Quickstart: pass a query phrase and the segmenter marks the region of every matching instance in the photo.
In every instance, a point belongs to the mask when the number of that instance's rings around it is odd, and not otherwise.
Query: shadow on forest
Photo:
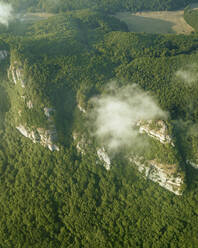
[[[0,88],[0,129],[4,128],[3,127],[3,125],[5,118],[6,111],[7,113],[10,107],[9,99],[7,94],[3,87],[1,85]]]
[[[187,187],[187,191],[191,191],[198,187],[198,170],[194,169],[192,166],[187,163],[187,154],[192,147],[189,146],[189,144],[187,144],[188,136],[187,131],[188,133],[189,125],[191,124],[186,125],[182,125],[180,122],[176,122],[175,124],[174,131],[174,136],[176,137],[175,142],[175,146],[179,153],[181,159],[180,164],[181,167],[185,170]]]
[[[71,88],[67,87],[63,88],[61,88],[55,92],[54,93],[56,100],[55,106],[56,112],[55,116],[54,117],[55,121],[55,125],[58,131],[58,140],[61,144],[65,145],[69,145],[71,137],[72,129],[74,118],[74,110],[76,107],[76,103],[75,94]]]

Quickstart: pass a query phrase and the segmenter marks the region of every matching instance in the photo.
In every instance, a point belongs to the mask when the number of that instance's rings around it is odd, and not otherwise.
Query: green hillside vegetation
[[[65,13],[25,26],[22,32],[14,31],[14,24],[10,26],[9,35],[7,30],[1,30],[0,50],[8,49],[9,55],[5,60],[1,60],[0,85],[0,140],[0,247],[31,247],[35,248],[56,247],[127,247],[186,248],[198,246],[198,197],[197,193],[198,181],[198,172],[186,163],[187,159],[196,159],[198,143],[192,128],[197,126],[198,121],[197,80],[189,84],[175,74],[188,64],[197,64],[198,56],[198,36],[194,34],[188,36],[182,35],[160,35],[133,33],[128,32],[126,25],[115,18],[90,10],[82,10]],[[90,99],[104,92],[107,84],[114,78],[120,86],[137,84],[140,88],[153,96],[163,110],[169,113],[168,120],[176,147],[169,144],[164,145],[150,138],[150,149],[145,151],[145,158],[150,159],[155,158],[164,163],[175,163],[185,177],[184,192],[183,196],[177,196],[162,188],[157,184],[143,178],[139,172],[122,156],[115,156],[112,161],[113,165],[111,171],[106,171],[93,151],[97,144],[90,145],[84,157],[77,151],[72,136],[73,131],[87,132],[86,119],[76,106],[80,103],[89,112],[92,107]],[[53,119],[57,128],[60,151],[52,152],[22,136],[15,128],[20,123],[30,126],[46,127],[48,123],[42,112],[45,105],[56,109]],[[22,70],[25,81],[25,88],[7,77],[10,66],[16,66]],[[177,7],[179,2],[157,1],[147,7],[164,9]],[[35,107],[29,110],[24,102],[23,95],[34,100]],[[77,2],[70,1],[70,7],[60,5],[60,10],[81,8],[81,3],[76,6]],[[40,1],[33,1],[47,11],[60,11],[52,9]],[[34,2],[25,1],[29,9]],[[147,2],[133,10],[145,8]],[[132,0],[126,8],[131,9]],[[102,2],[100,7],[109,6]],[[94,6],[99,2],[93,2]],[[59,1],[63,4],[69,3]]]
[[[121,1],[117,0],[112,0],[108,1],[104,0],[93,0],[95,1],[87,0],[72,0],[74,1],[66,0],[60,0],[56,1],[46,0],[9,0],[3,1],[10,3],[18,10],[25,10],[27,9],[33,11],[41,11],[58,13],[71,10],[76,10],[88,8],[91,8],[95,10],[100,10],[110,12],[114,12],[122,10],[136,11],[143,10],[170,10],[184,7],[191,3],[196,2],[196,0],[168,0],[170,1],[164,0],[138,0],[140,1],[132,0],[125,0]]]
[[[184,17],[187,23],[193,27],[196,32],[198,32],[198,10],[194,9],[196,10],[193,10],[188,7],[185,9],[184,16]]]

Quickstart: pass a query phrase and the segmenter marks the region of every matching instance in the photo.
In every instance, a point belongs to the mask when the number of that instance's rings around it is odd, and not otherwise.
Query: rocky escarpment
[[[184,183],[184,176],[180,168],[179,168],[177,159],[175,156],[175,163],[169,163],[161,161],[156,157],[150,160],[146,159],[143,157],[139,157],[135,155],[131,157],[130,156],[129,161],[136,166],[137,169],[148,179],[153,181],[157,183],[162,187],[178,195],[182,195],[182,190]],[[163,147],[169,145],[170,147],[169,149],[171,154],[171,145],[173,150],[174,145],[173,140],[168,130],[168,127],[165,121],[161,120],[149,120],[147,121],[140,121],[136,124],[139,128],[140,133],[146,134],[157,141],[161,143],[161,152],[163,152]]]
[[[106,170],[110,170],[111,166],[111,161],[110,157],[104,147],[100,147],[96,149],[96,153],[98,157],[98,158],[101,162]],[[86,154],[87,146],[86,136],[84,134],[78,141],[76,145],[77,150],[83,155],[85,155]],[[79,102],[77,106],[81,113],[83,114],[87,114],[87,111],[82,107],[80,103]],[[76,140],[78,139],[79,135],[77,133],[73,133],[73,139]],[[91,141],[87,142],[90,143],[90,142]]]
[[[177,195],[181,195],[182,193],[182,187],[184,183],[184,177],[182,173],[177,170],[177,165],[175,164],[170,164],[160,163],[156,160],[145,161],[143,157],[139,157],[135,156],[129,158],[129,161],[135,165],[139,171],[140,172],[148,179],[159,184],[162,187],[172,192]]]
[[[164,144],[168,143],[174,146],[171,136],[168,133],[168,128],[165,121],[163,120],[152,120],[144,121],[140,120],[137,124],[138,127],[139,125],[139,129],[140,133],[145,133],[154,138],[160,141],[160,142]]]
[[[76,144],[76,148],[78,152],[79,152],[83,155],[85,155],[87,151],[88,147],[88,143],[86,139],[85,135],[82,135],[76,132],[73,132],[73,139]]]
[[[17,61],[14,61],[10,66],[9,70],[8,71],[8,78],[13,81],[15,85],[19,82],[20,83],[22,88],[25,88],[25,85],[26,83],[24,78],[23,69],[22,67],[18,65]]]
[[[59,151],[59,147],[54,143],[57,141],[57,132],[55,126],[51,117],[51,113],[55,111],[54,109],[45,107],[44,110],[44,114],[47,116],[49,125],[49,129],[47,129],[36,127],[38,128],[32,127],[30,128],[25,126],[21,124],[20,125],[16,127],[19,132],[26,137],[30,139],[35,143],[39,143],[45,147],[49,148],[52,151]],[[32,102],[29,107],[33,108]]]
[[[45,147],[47,147],[52,151],[59,151],[59,147],[53,143],[55,142],[57,137],[56,130],[54,129],[46,130],[42,128],[36,128],[33,130],[32,130],[29,128],[22,125],[16,127],[19,132],[24,136],[30,139],[35,143],[39,143]]]
[[[111,161],[109,156],[104,147],[100,148],[99,149],[98,147],[97,152],[98,157],[103,164],[103,166],[107,169],[105,170],[110,170],[111,166]]]
[[[10,80],[14,83],[15,87],[14,88],[17,93],[18,98],[23,99],[24,109],[19,105],[17,110],[18,114],[16,125],[15,125],[17,129],[21,134],[30,139],[35,143],[38,143],[48,148],[52,151],[58,151],[59,147],[56,145],[57,137],[57,133],[53,117],[56,112],[54,108],[47,106],[41,108],[35,100],[26,91],[28,80],[24,77],[23,67],[15,61],[10,67],[8,73]],[[129,159],[130,163],[134,165],[146,178],[155,182],[166,189],[178,195],[182,193],[181,189],[184,181],[182,174],[178,169],[177,163],[170,164],[160,160],[154,155],[153,159],[139,158],[136,156],[130,156]],[[95,153],[98,158],[97,160],[106,170],[110,170],[111,166],[111,159],[104,145],[98,145],[94,146],[92,142],[93,137],[79,131],[74,131],[73,136],[74,142],[78,151],[83,155],[85,155],[90,151]],[[168,127],[165,121],[161,120],[151,120],[147,121],[139,121],[137,124],[140,134],[145,134],[165,146],[169,146],[173,148],[174,144],[171,136],[169,133]],[[24,120],[24,111],[37,111],[38,108],[45,120],[45,125],[28,125]],[[82,115],[85,119],[88,111],[79,104],[77,105]]]
[[[35,143],[39,143],[45,147],[49,148],[52,151],[59,151],[59,147],[56,145],[57,137],[57,133],[53,118],[54,112],[55,114],[55,109],[47,107],[42,108],[35,102],[34,104],[34,98],[30,96],[26,90],[26,86],[28,85],[28,81],[25,77],[23,68],[18,61],[14,61],[10,66],[8,73],[8,77],[15,85],[14,90],[13,88],[13,93],[16,97],[15,101],[21,102],[15,106],[14,104],[12,113],[15,114],[15,118],[12,118],[16,121],[15,125],[18,131],[24,136],[30,139]],[[27,115],[27,109],[35,111],[34,114],[39,111],[41,112],[37,113],[43,116],[42,120],[45,120],[45,123],[38,124],[38,126],[32,125],[31,126],[27,125],[25,117],[23,117]],[[19,114],[16,116],[16,112]]]
[[[81,133],[73,132],[73,139],[76,144],[76,148],[82,155],[86,155],[89,150],[92,149],[93,149],[91,142],[91,140],[85,135],[79,134]],[[99,161],[101,161],[102,164],[106,170],[110,170],[111,165],[111,161],[109,156],[107,152],[104,147],[99,147],[94,150],[96,153],[98,157]]]
[[[168,163],[167,161],[163,161],[159,159],[157,154],[153,154],[153,158],[151,159],[144,157],[139,156],[135,154],[126,156],[130,164],[135,166],[140,173],[146,178],[152,181],[158,183],[162,187],[177,195],[181,195],[184,182],[184,175],[179,166],[177,159],[172,152],[174,149],[174,145],[173,140],[169,132],[168,127],[165,121],[161,120],[149,120],[147,121],[140,121],[136,124],[138,125],[140,134],[148,135],[150,138],[155,139],[158,144],[159,141],[159,146],[162,153],[164,148],[169,150],[172,155],[175,160],[175,163]],[[78,133],[74,132],[73,135],[77,150],[83,155],[86,155],[91,145],[91,143],[85,134]],[[96,147],[95,150],[99,160],[107,171],[111,169],[111,159],[109,155],[107,150],[102,146],[100,147]],[[81,110],[82,114],[86,114],[86,111],[82,111],[78,105],[79,110]],[[157,145],[155,142],[151,145]]]

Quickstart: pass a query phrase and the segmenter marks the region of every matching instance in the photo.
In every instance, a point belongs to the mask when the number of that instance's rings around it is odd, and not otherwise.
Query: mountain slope
[[[1,35],[3,40],[0,51],[6,51],[7,57],[0,61],[2,67],[0,86],[1,92],[0,109],[2,124],[0,136],[0,182],[1,202],[0,244],[5,247],[130,247],[179,247],[197,246],[198,197],[197,192],[198,172],[187,161],[196,162],[197,141],[196,130],[198,118],[197,111],[197,34],[188,36],[134,34],[129,32],[124,24],[113,18],[94,12],[85,10],[59,15],[29,26],[24,35]],[[109,115],[102,119],[102,127],[108,127],[109,123],[118,123],[110,134],[98,132],[98,118],[102,105],[102,114],[107,113],[108,105],[104,109],[102,103],[106,104],[109,98],[119,106],[123,106],[134,118],[125,119],[125,112],[111,106],[109,112],[122,117],[120,122]],[[109,142],[116,132],[116,139],[123,142],[116,151],[109,148],[116,143]],[[125,131],[120,133],[120,127],[127,120],[125,127],[129,127],[129,138],[125,139]],[[49,129],[53,137],[49,137]]]

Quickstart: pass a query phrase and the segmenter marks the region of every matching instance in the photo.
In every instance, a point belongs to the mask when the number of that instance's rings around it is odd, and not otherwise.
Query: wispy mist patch
[[[189,125],[188,131],[187,134],[189,136],[193,136],[197,138],[198,138],[198,124],[196,123],[194,124]]]
[[[176,76],[180,79],[185,83],[190,86],[191,85],[195,82],[198,81],[198,66],[195,64],[191,64],[193,65],[189,65],[182,69],[181,69],[176,72]]]
[[[4,25],[8,26],[10,20],[12,20],[13,16],[13,9],[11,4],[7,4],[7,3],[0,2],[0,23]]]
[[[164,120],[168,115],[160,109],[155,100],[147,93],[142,90],[136,85],[128,86],[119,88],[116,83],[112,83],[108,85],[105,94],[93,99],[94,109],[91,114],[95,129],[94,134],[99,141],[110,151],[114,152],[118,151],[121,147],[125,146],[129,147],[140,143],[139,132],[137,126],[137,122],[140,120],[146,120],[163,118]]]

